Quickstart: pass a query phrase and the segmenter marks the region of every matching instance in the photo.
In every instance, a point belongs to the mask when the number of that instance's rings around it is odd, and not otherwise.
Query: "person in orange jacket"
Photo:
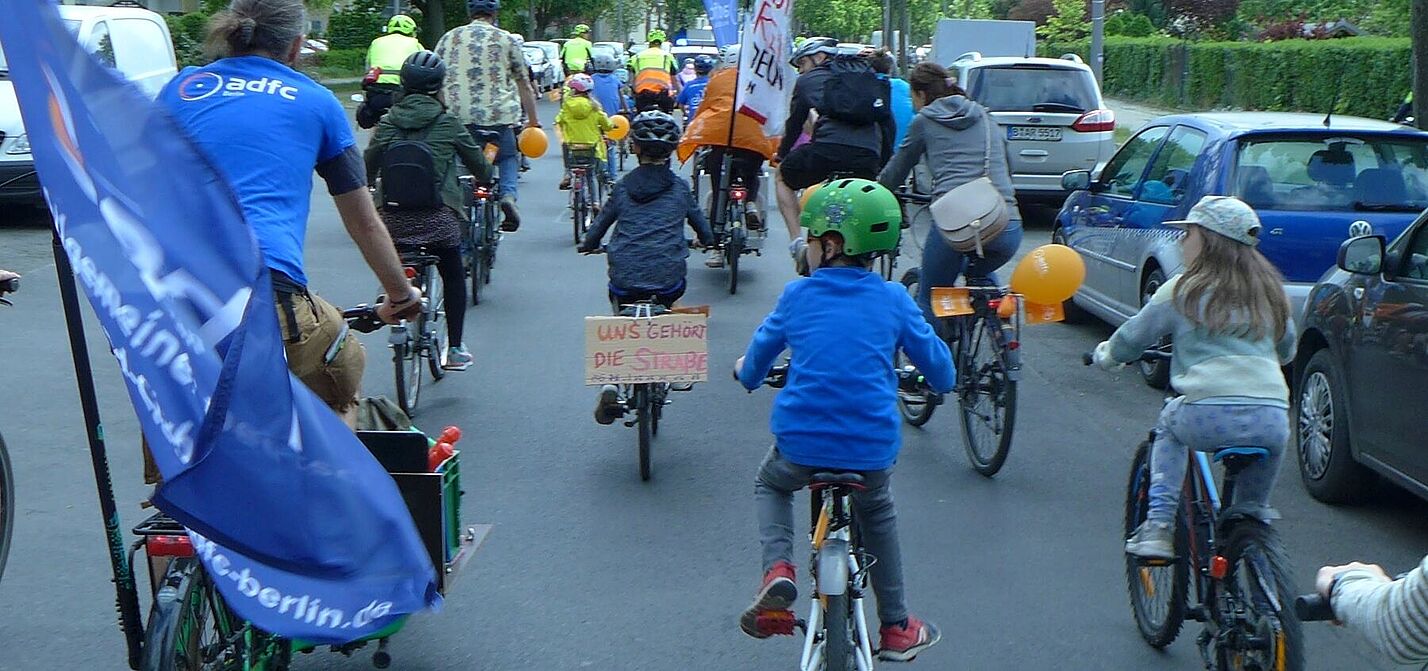
[[[780,138],[766,136],[759,122],[749,116],[733,114],[737,67],[736,63],[716,71],[709,80],[703,100],[685,130],[677,150],[679,160],[686,163],[699,147],[710,147],[704,159],[703,169],[710,175],[710,192],[718,185],[725,152],[730,152],[732,177],[742,181],[748,191],[748,202],[755,204],[749,213],[747,224],[751,231],[764,229],[764,214],[759,196],[762,169],[765,161],[772,159],[777,149]],[[709,267],[719,267],[723,262],[723,256],[714,250],[706,261]],[[730,121],[734,123],[733,142],[730,142]]]

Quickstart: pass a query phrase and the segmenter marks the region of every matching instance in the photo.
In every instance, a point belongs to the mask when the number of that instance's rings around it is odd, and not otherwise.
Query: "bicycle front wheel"
[[[635,399],[637,418],[639,465],[640,476],[642,481],[648,481],[651,477],[652,468],[651,459],[653,432],[653,412],[651,384],[640,384],[635,387]]]
[[[4,570],[10,546],[14,517],[14,505],[13,478],[11,465],[3,438],[0,436],[0,577],[3,577]]]
[[[1185,618],[1188,572],[1184,549],[1186,545],[1183,524],[1177,522],[1175,545],[1178,557],[1172,561],[1151,563],[1129,554],[1125,554],[1127,585],[1134,618],[1144,640],[1153,647],[1164,648],[1177,638]],[[1146,440],[1136,449],[1126,494],[1123,540],[1129,537],[1146,519],[1148,508],[1151,476],[1149,463],[1150,441]]]
[[[230,642],[237,628],[212,583],[196,558],[179,558],[170,564],[159,586],[146,628],[141,671],[194,671],[239,668],[260,668],[247,655],[247,650],[241,642]]]
[[[429,370],[434,381],[442,381],[446,372],[443,366],[446,362],[445,325],[441,322],[445,319],[444,304],[444,286],[435,265],[428,265],[422,294],[427,298],[428,306],[422,329],[425,339],[424,348]]]
[[[737,294],[739,279],[739,263],[742,256],[746,238],[746,233],[741,221],[729,230],[725,248],[726,264],[729,272],[728,283],[728,290],[731,296]]]
[[[1277,671],[1303,671],[1305,667],[1302,626],[1291,606],[1298,592],[1291,577],[1290,566],[1277,533],[1272,527],[1254,519],[1237,519],[1228,530],[1225,557],[1230,569],[1217,594],[1221,602],[1233,598],[1236,608],[1216,607],[1218,613],[1244,613],[1237,621],[1220,623],[1235,634],[1217,637],[1216,654],[1219,668],[1225,671],[1236,669],[1273,669]]]
[[[994,476],[1005,463],[1011,444],[1016,409],[1017,383],[1011,377],[1011,367],[1004,345],[998,318],[978,316],[963,317],[959,326],[957,391],[964,446],[975,471],[986,477]]]

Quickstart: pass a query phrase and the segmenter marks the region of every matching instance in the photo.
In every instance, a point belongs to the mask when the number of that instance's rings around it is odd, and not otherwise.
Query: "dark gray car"
[[[1299,349],[1295,363],[1295,436],[1301,476],[1310,494],[1323,502],[1349,502],[1359,499],[1375,481],[1375,473],[1428,499],[1428,452],[1423,449],[1424,418],[1428,416],[1428,396],[1423,387],[1428,378],[1428,216],[1426,212],[1390,244],[1377,234],[1352,238],[1340,245],[1336,270],[1330,272],[1312,289],[1305,305]]]

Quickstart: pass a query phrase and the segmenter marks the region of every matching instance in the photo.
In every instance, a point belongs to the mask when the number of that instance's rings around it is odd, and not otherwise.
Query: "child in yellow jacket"
[[[556,125],[560,132],[567,171],[560,184],[562,190],[569,189],[571,180],[569,171],[572,146],[593,147],[598,164],[597,168],[609,174],[604,135],[614,127],[608,117],[591,95],[594,88],[594,81],[589,75],[575,74],[566,81],[566,94],[555,120]]]

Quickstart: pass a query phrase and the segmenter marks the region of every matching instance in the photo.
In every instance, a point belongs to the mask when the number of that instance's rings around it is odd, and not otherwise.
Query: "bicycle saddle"
[[[857,490],[865,489],[863,476],[854,472],[818,472],[811,476],[809,488],[814,491],[828,487],[846,487]]]
[[[1268,449],[1260,447],[1236,446],[1232,447],[1223,447],[1215,450],[1212,458],[1216,461],[1222,462],[1227,470],[1231,472],[1236,472],[1254,462],[1267,459],[1270,453]]]

